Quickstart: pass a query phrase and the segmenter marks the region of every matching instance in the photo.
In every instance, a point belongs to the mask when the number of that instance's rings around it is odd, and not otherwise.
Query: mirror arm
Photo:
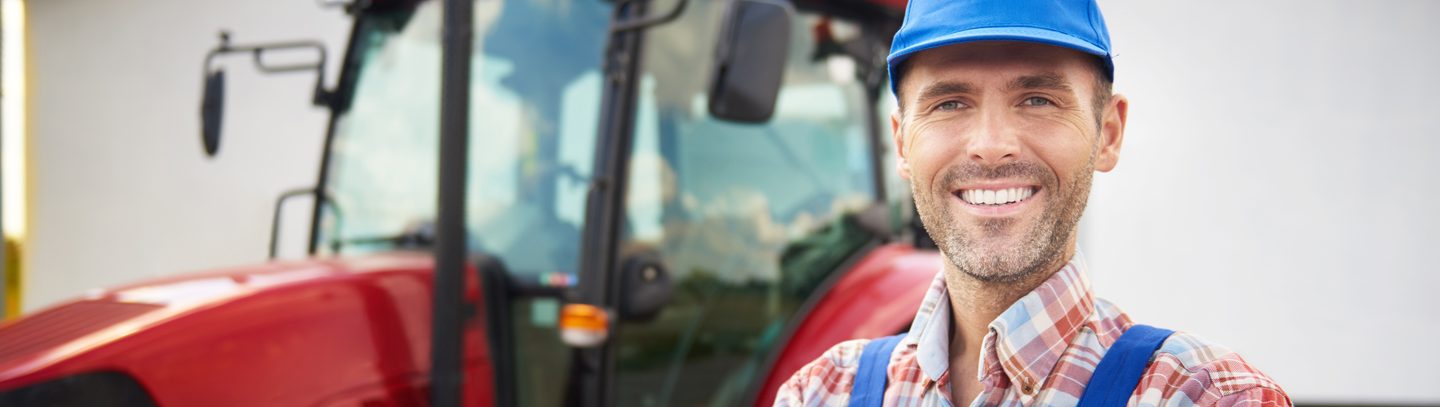
[[[354,15],[361,11],[370,7],[372,2],[371,0],[316,0],[317,6],[324,8],[343,8],[346,13],[350,15]]]
[[[256,66],[261,72],[270,73],[277,73],[310,70],[314,70],[318,74],[312,98],[313,105],[334,108],[334,92],[325,88],[325,68],[327,60],[327,53],[323,44],[317,41],[303,41],[237,46],[231,46],[228,31],[222,31],[219,35],[222,43],[207,54],[205,65],[206,76],[215,71],[211,68],[214,60],[219,55],[250,52]],[[320,59],[313,64],[271,66],[264,63],[262,54],[266,51],[299,49],[302,48],[311,48],[317,51]]]
[[[629,21],[617,22],[610,30],[611,34],[627,31],[646,28],[658,25],[672,21],[679,17],[687,5],[688,0],[677,0],[677,3],[672,10],[663,15]],[[617,13],[621,10],[624,5],[638,1],[639,0],[620,0],[613,6]]]
[[[317,71],[317,79],[312,98],[312,104],[315,106],[322,106],[333,110],[335,107],[335,92],[325,89],[324,84],[324,80],[323,63]]]

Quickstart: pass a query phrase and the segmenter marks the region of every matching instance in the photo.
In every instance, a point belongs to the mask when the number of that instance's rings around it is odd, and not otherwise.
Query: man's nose
[[[1015,126],[1010,121],[1003,109],[988,109],[977,119],[981,121],[975,125],[974,131],[968,141],[967,150],[970,159],[979,164],[992,167],[1018,160],[1021,151],[1020,142]]]

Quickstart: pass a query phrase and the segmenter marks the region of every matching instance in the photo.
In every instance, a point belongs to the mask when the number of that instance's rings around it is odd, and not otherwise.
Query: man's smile
[[[987,216],[1006,216],[1017,215],[1033,205],[1028,204],[1042,191],[1042,187],[1031,183],[1024,183],[1010,182],[996,183],[992,182],[981,185],[967,185],[952,191],[951,195],[957,198],[966,211],[974,215]]]
[[[1021,202],[1033,196],[1039,187],[1027,186],[1020,187],[1000,188],[984,188],[962,189],[954,193],[963,201],[972,205],[1000,206],[1017,203]]]

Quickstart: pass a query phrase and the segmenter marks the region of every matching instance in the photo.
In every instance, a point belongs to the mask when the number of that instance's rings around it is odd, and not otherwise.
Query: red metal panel
[[[121,303],[105,301],[78,301],[0,326],[0,367],[24,357],[35,357],[39,351],[56,347],[67,342],[73,341],[94,331],[163,307],[157,305]]]
[[[20,356],[0,360],[0,391],[87,372],[116,371],[127,373],[143,385],[160,406],[320,406],[394,406],[425,405],[428,383],[432,260],[427,253],[393,253],[364,259],[276,263],[172,278],[110,290],[96,298],[67,304],[0,327],[0,338],[52,338],[44,341],[27,339],[32,345]],[[489,405],[492,399],[490,368],[483,320],[475,319],[466,328],[467,405]],[[467,298],[479,298],[478,282],[467,272]],[[45,326],[85,327],[63,330],[64,334],[43,334]]]
[[[907,330],[928,288],[941,267],[941,259],[937,251],[918,251],[908,245],[892,244],[877,249],[866,256],[838,282],[812,310],[786,345],[767,378],[755,405],[768,407],[774,403],[775,392],[796,371],[838,343],[851,339],[870,338],[892,335]]]

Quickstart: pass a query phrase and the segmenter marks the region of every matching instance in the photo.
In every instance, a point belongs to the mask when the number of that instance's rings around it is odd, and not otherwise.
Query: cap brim
[[[962,43],[982,41],[1013,41],[1046,44],[1074,49],[1104,58],[1107,68],[1112,69],[1108,74],[1113,77],[1113,64],[1110,55],[1100,47],[1075,37],[1055,31],[1031,27],[990,27],[964,30],[953,34],[933,38],[926,41],[911,45],[890,54],[887,58],[887,64],[891,69],[916,52],[938,47]],[[892,92],[898,84],[894,83],[895,79],[891,71]]]
[[[1065,47],[1108,58],[1108,54],[1098,46],[1072,36],[1054,31],[1030,27],[992,27],[971,29],[944,36],[933,38],[927,41],[911,45],[888,56],[887,60],[888,64],[893,66],[913,54],[923,50],[942,46],[969,42],[984,41],[1014,41],[1038,43]]]

